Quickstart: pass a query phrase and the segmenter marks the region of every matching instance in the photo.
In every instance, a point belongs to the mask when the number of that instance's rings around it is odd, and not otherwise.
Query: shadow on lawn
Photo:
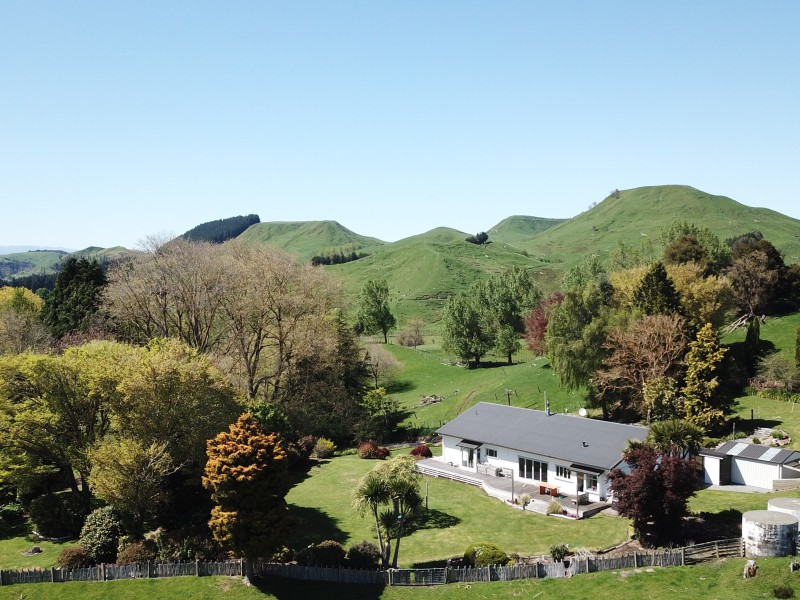
[[[414,382],[410,380],[398,379],[393,379],[384,386],[388,394],[396,394],[410,391],[416,388],[416,386]]]
[[[289,504],[289,516],[292,520],[295,533],[289,541],[289,546],[296,550],[307,546],[313,543],[318,543],[323,540],[332,540],[345,544],[349,535],[338,526],[338,520],[315,508],[297,506]]]
[[[429,509],[426,515],[424,512],[415,522],[414,530],[445,529],[461,524],[461,519],[457,517],[436,509]]]
[[[364,600],[377,600],[381,597],[385,586],[308,582],[276,578],[268,580],[257,580],[253,583],[259,591],[265,594],[270,594],[280,600],[294,600],[298,598],[324,598],[328,600],[349,600],[353,599]]]

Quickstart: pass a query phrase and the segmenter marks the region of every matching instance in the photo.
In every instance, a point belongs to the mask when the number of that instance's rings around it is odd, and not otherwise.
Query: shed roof
[[[783,464],[800,460],[800,452],[788,449],[783,449],[757,444],[753,444],[732,440],[724,443],[715,449],[704,449],[699,453],[704,456],[733,456],[746,459],[774,464]]]
[[[480,402],[440,428],[438,434],[477,441],[483,444],[512,449],[524,453],[559,459],[581,465],[609,470],[621,462],[623,452],[629,440],[644,440],[648,432],[647,427],[607,422],[583,417],[560,414],[548,414],[543,411],[514,407],[498,404]]]

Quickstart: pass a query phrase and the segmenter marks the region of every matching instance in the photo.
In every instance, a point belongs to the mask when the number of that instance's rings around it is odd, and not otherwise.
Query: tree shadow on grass
[[[446,529],[460,524],[462,520],[460,518],[436,509],[428,509],[427,514],[423,512],[415,521],[413,530]]]
[[[377,600],[381,598],[385,586],[335,583],[309,582],[277,578],[271,578],[267,580],[257,579],[254,583],[255,587],[262,593],[271,595],[280,600],[294,600],[300,598],[324,598],[328,600]]]
[[[682,535],[685,542],[702,543],[715,540],[736,538],[741,536],[742,512],[733,508],[714,513],[702,512],[688,518],[684,524]]]
[[[293,534],[287,542],[288,546],[296,550],[324,540],[333,540],[345,544],[349,535],[339,527],[338,520],[315,508],[298,506],[289,504],[289,516],[293,524]]]
[[[386,383],[384,387],[389,394],[395,394],[407,392],[417,388],[414,382],[410,380],[400,379],[394,379],[387,383]]]

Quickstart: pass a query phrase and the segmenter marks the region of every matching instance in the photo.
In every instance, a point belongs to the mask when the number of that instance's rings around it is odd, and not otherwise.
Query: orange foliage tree
[[[244,557],[248,579],[252,578],[254,561],[260,557],[267,557],[279,547],[289,530],[288,509],[284,496],[289,492],[288,459],[277,434],[265,432],[251,413],[245,413],[225,432],[221,432],[207,443],[208,458],[202,483],[210,492],[215,505],[212,510],[209,526],[215,539],[225,548]]]

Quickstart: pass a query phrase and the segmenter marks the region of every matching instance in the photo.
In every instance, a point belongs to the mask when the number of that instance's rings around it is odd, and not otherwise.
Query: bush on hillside
[[[415,348],[420,345],[423,345],[424,342],[423,337],[412,332],[404,331],[398,334],[396,339],[399,345],[406,347],[413,347]]]
[[[46,537],[75,537],[80,531],[85,516],[79,499],[71,493],[61,493],[57,494],[46,494],[31,501],[27,511],[36,532]]]
[[[366,459],[373,459],[377,458],[379,447],[377,443],[372,441],[366,441],[359,444],[357,452],[359,458]]]
[[[429,446],[425,444],[420,444],[411,450],[410,454],[419,460],[425,458],[432,458],[433,454]]]
[[[347,561],[350,566],[354,568],[373,568],[379,566],[381,561],[380,551],[376,545],[371,542],[365,540],[350,547],[347,553]]]
[[[510,560],[508,555],[500,548],[497,545],[489,543],[471,544],[464,553],[464,561],[468,566],[475,567],[484,567],[492,565],[506,565]]]
[[[74,546],[63,549],[57,557],[57,564],[62,568],[84,568],[92,565],[93,563],[91,556],[87,553],[85,549],[80,546]]]
[[[116,559],[119,540],[123,533],[122,522],[111,505],[97,509],[88,515],[80,534],[79,544],[96,563],[113,563]]]

